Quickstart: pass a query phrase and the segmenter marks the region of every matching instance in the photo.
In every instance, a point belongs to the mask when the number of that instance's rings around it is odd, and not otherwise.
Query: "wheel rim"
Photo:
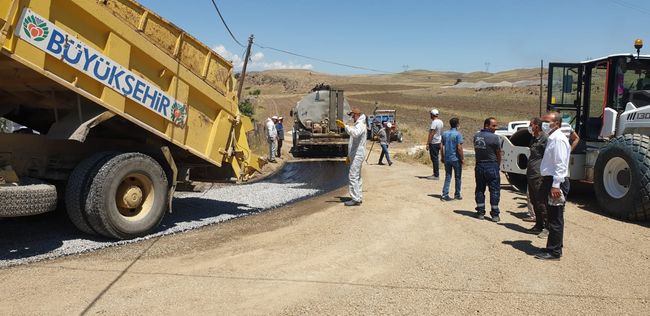
[[[631,181],[631,174],[629,165],[623,158],[615,157],[608,161],[603,171],[603,183],[606,191],[612,198],[619,199],[623,197],[628,193]]]
[[[153,181],[145,175],[138,173],[131,173],[124,177],[121,181],[116,192],[115,201],[118,209],[123,218],[130,221],[136,221],[141,219],[151,213],[154,201]]]

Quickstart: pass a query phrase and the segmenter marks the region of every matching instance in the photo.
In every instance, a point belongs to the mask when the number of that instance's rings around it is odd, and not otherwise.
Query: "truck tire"
[[[650,220],[650,137],[638,134],[626,134],[615,138],[600,151],[594,167],[594,190],[600,206],[604,208],[606,212],[618,218],[639,221],[645,221]]]
[[[168,182],[163,168],[152,158],[141,153],[127,153],[114,156],[105,161],[94,177],[90,185],[86,208],[88,221],[93,230],[102,235],[118,239],[130,239],[148,234],[158,226],[164,215],[168,205]]]
[[[66,185],[65,194],[65,199],[66,211],[71,222],[81,231],[88,234],[98,234],[92,228],[88,221],[85,209],[90,185],[98,171],[105,161],[118,154],[111,152],[101,152],[95,154],[79,163],[75,168],[69,177]]]
[[[55,210],[57,205],[57,192],[55,186],[36,179],[26,178],[20,178],[21,185],[15,186],[0,186],[0,213],[0,217],[16,217],[40,214]]]
[[[401,132],[398,132],[397,135],[397,141],[400,143],[404,142],[403,141],[403,136]]]

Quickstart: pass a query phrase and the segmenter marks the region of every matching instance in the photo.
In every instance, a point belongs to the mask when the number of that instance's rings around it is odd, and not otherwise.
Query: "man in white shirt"
[[[438,117],[439,113],[438,109],[432,109],[430,113],[431,120],[431,124],[427,142],[426,148],[429,152],[433,167],[433,175],[427,178],[433,180],[439,180],[439,165],[440,161],[439,156],[441,146],[443,123]]]
[[[270,117],[272,118],[267,118],[266,123],[265,129],[267,134],[267,141],[269,145],[269,154],[268,161],[273,163],[277,162],[275,158],[275,155],[277,151],[277,138],[278,134],[275,125],[277,122],[277,116]]]
[[[547,205],[548,229],[549,233],[546,248],[540,253],[535,255],[535,258],[546,260],[559,260],[562,255],[564,222],[564,203],[551,203],[551,201],[560,199],[567,196],[569,192],[569,182],[568,175],[571,147],[567,138],[560,128],[562,122],[561,115],[557,112],[547,112],[542,118],[542,131],[549,136],[541,163],[540,169],[543,179],[540,196],[547,198]]]
[[[358,206],[362,204],[362,185],[361,170],[365,156],[365,150],[367,135],[366,117],[358,108],[354,108],[347,114],[354,120],[354,125],[350,126],[346,125],[342,120],[338,119],[336,121],[337,126],[344,129],[349,136],[348,155],[345,161],[350,164],[349,175],[349,191],[351,199],[343,204],[346,206]]]

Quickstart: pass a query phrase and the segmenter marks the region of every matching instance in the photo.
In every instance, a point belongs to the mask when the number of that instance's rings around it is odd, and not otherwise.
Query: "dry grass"
[[[527,80],[536,79],[539,69],[522,69],[493,74],[481,72],[467,74],[450,72],[410,71],[406,73],[387,75],[334,76],[303,70],[282,70],[251,73],[246,80],[247,91],[261,89],[261,95],[254,101],[257,121],[263,121],[267,116],[276,115],[285,116],[285,129],[290,130],[293,123],[288,116],[289,112],[302,97],[316,84],[321,82],[345,89],[346,96],[352,107],[359,107],[364,113],[372,113],[376,101],[382,109],[397,109],[397,121],[404,135],[405,142],[401,144],[394,143],[393,147],[397,150],[404,150],[415,145],[425,144],[430,124],[429,110],[436,106],[441,112],[441,117],[447,129],[449,118],[458,117],[461,123],[461,131],[467,140],[482,127],[484,119],[491,116],[496,117],[500,125],[505,125],[510,120],[526,120],[539,113],[539,86],[516,88],[457,89],[444,87],[453,84],[457,79],[473,82],[480,80],[491,82]],[[466,141],[466,148],[472,146]]]

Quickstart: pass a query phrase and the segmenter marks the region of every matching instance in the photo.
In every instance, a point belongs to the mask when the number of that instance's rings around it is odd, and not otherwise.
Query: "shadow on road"
[[[343,203],[352,200],[352,198],[347,196],[337,196],[332,200],[328,200],[324,202],[328,203]]]
[[[572,181],[570,190],[567,200],[575,204],[580,209],[596,214],[618,221],[629,223],[648,228],[650,228],[650,222],[636,222],[624,220],[612,216],[606,213],[600,206],[596,198],[591,185]]]
[[[539,233],[540,232],[535,233],[528,230],[528,228],[522,226],[517,224],[509,223],[498,223],[498,225],[503,226],[514,231],[522,233],[534,235]]]
[[[521,219],[527,218],[529,217],[529,213],[527,212],[519,212],[507,211],[509,214],[516,218]]]
[[[512,246],[512,247],[525,253],[528,255],[534,255],[542,251],[541,250],[541,249],[532,245],[532,241],[528,240],[523,240],[509,241],[505,240],[507,241],[502,241],[503,244]]]
[[[476,216],[476,211],[460,210],[454,210],[453,212],[457,214],[472,218],[472,219],[479,220]],[[483,220],[491,221],[490,217],[488,216],[486,216]]]

